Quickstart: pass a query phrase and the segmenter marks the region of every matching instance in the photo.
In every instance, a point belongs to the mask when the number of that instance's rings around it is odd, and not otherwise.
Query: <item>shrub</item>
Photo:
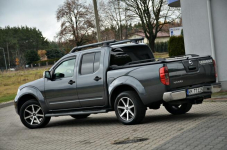
[[[170,37],[170,39],[168,45],[168,49],[169,55],[170,57],[182,55],[186,55],[185,54],[184,39],[183,36],[177,36],[179,37],[174,36]]]
[[[65,55],[65,52],[61,50],[57,49],[52,49],[50,50],[46,50],[46,55],[48,59],[60,58]]]
[[[155,48],[156,52],[168,52],[168,42],[156,42],[155,44]]]

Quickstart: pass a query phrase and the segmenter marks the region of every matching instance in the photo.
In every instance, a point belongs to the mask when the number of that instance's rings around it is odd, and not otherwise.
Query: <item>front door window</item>
[[[55,70],[53,75],[55,79],[59,78],[63,78],[72,77],[74,73],[75,63],[75,58],[73,59],[67,60],[61,63]]]

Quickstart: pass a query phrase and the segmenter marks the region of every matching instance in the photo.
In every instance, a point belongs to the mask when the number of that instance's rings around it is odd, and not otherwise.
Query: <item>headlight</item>
[[[18,87],[17,96],[20,91],[20,89]]]

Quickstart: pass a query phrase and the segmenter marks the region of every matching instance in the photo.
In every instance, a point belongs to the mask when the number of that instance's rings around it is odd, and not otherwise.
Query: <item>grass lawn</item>
[[[154,53],[154,55],[156,59],[159,58],[165,58],[169,57],[169,56],[168,52],[163,52],[165,53]]]
[[[9,95],[1,97],[0,98],[0,103],[5,102],[7,102],[13,100],[15,98],[16,94],[9,94]]]
[[[0,103],[9,101],[14,99],[15,97],[19,86],[26,83],[37,79],[42,78],[43,74],[43,71],[48,70],[48,68],[34,68],[36,69],[32,69],[20,71],[16,71],[0,72]]]

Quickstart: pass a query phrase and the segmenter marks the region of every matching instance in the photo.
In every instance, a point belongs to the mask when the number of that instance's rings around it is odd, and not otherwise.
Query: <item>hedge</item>
[[[155,44],[155,48],[156,52],[168,52],[168,42],[156,42]]]
[[[168,49],[169,55],[170,57],[182,55],[185,55],[185,51],[184,40],[183,36],[177,36],[179,37],[173,36],[171,37],[170,38],[170,39],[168,43]]]

